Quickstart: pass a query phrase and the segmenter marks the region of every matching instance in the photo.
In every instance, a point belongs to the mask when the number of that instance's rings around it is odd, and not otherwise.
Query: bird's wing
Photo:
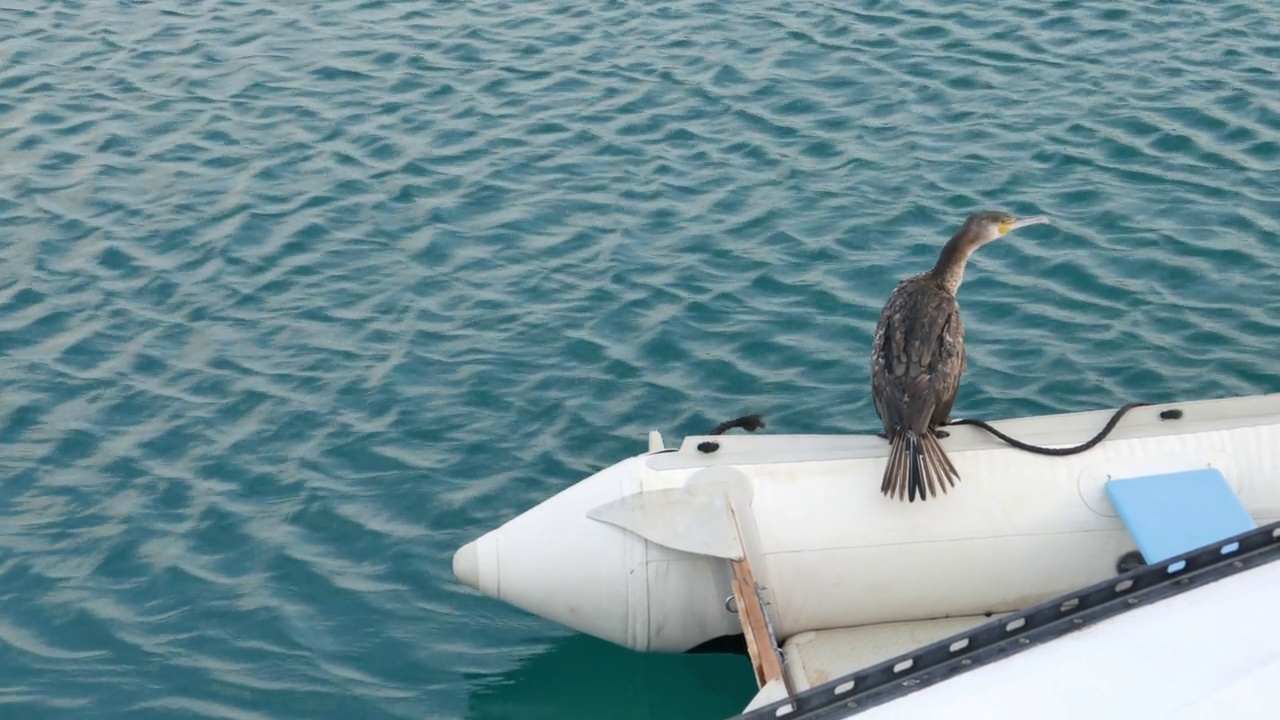
[[[950,315],[940,334],[938,348],[931,367],[929,394],[937,400],[932,413],[932,424],[939,425],[949,421],[951,410],[957,395],[961,378],[965,370],[966,358],[963,337],[963,325],[958,306],[953,301]]]
[[[963,367],[963,345],[958,303],[953,295],[931,285],[907,281],[897,287],[882,312],[873,353],[873,391],[877,408],[888,434],[894,426],[908,428],[920,433],[927,429],[939,405],[953,401]]]
[[[894,428],[904,426],[903,415],[905,408],[902,398],[904,394],[901,372],[904,365],[901,353],[903,336],[899,326],[900,315],[899,310],[902,304],[901,283],[890,296],[883,309],[874,335],[871,362],[872,395],[877,414],[881,418],[886,434],[892,437]]]

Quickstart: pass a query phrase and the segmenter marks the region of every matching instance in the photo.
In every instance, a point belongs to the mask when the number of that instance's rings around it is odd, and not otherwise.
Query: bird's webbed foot
[[[949,437],[950,433],[946,431],[939,428],[936,428],[931,431],[935,438],[939,439],[943,439]]]

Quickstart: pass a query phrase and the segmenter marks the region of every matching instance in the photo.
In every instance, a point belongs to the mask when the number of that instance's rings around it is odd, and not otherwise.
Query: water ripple
[[[345,0],[314,7],[221,0],[173,5],[46,3],[0,15],[5,61],[0,67],[0,351],[5,361],[0,498],[1,716],[256,718],[493,716],[472,701],[519,685],[564,631],[473,594],[451,579],[452,549],[588,473],[640,449],[651,427],[674,439],[751,410],[766,413],[771,432],[864,432],[877,426],[867,394],[867,349],[880,305],[897,279],[926,267],[965,213],[987,205],[1052,215],[1055,223],[982,250],[961,291],[972,357],[957,412],[998,416],[1278,390],[1268,348],[1279,329],[1276,174],[1280,167],[1280,12],[1268,4],[1073,0],[948,6],[935,0],[831,6],[756,2],[451,3]],[[739,710],[752,691],[748,672],[740,686],[681,697],[682,710],[716,716]],[[543,699],[549,714],[574,714],[573,697]]]

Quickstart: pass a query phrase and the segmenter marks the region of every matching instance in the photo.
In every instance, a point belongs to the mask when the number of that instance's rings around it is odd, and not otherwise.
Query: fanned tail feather
[[[960,478],[958,473],[946,454],[937,438],[931,433],[925,433],[923,445],[926,457],[936,468],[935,476],[938,480],[938,484],[945,495],[948,486],[953,487]],[[948,485],[943,485],[944,479]]]
[[[923,456],[920,437],[911,432],[908,436],[908,465],[909,469],[907,486],[909,502],[914,502],[918,493],[924,500],[924,481],[925,469],[923,465]]]
[[[900,485],[899,477],[906,469],[906,442],[903,434],[896,434],[891,442],[891,447],[882,482],[881,490],[882,494],[891,497],[896,494]]]
[[[880,490],[886,496],[914,502],[918,495],[922,501],[937,496],[939,487],[944,494],[961,479],[935,436],[929,431],[922,435],[909,431],[900,431],[894,435]]]

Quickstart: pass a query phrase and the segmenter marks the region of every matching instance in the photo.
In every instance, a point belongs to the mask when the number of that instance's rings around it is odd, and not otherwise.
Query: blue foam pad
[[[1153,564],[1223,539],[1254,529],[1257,525],[1230,488],[1221,472],[1212,467],[1180,472],[1113,480],[1106,483],[1108,496],[1148,564]]]

